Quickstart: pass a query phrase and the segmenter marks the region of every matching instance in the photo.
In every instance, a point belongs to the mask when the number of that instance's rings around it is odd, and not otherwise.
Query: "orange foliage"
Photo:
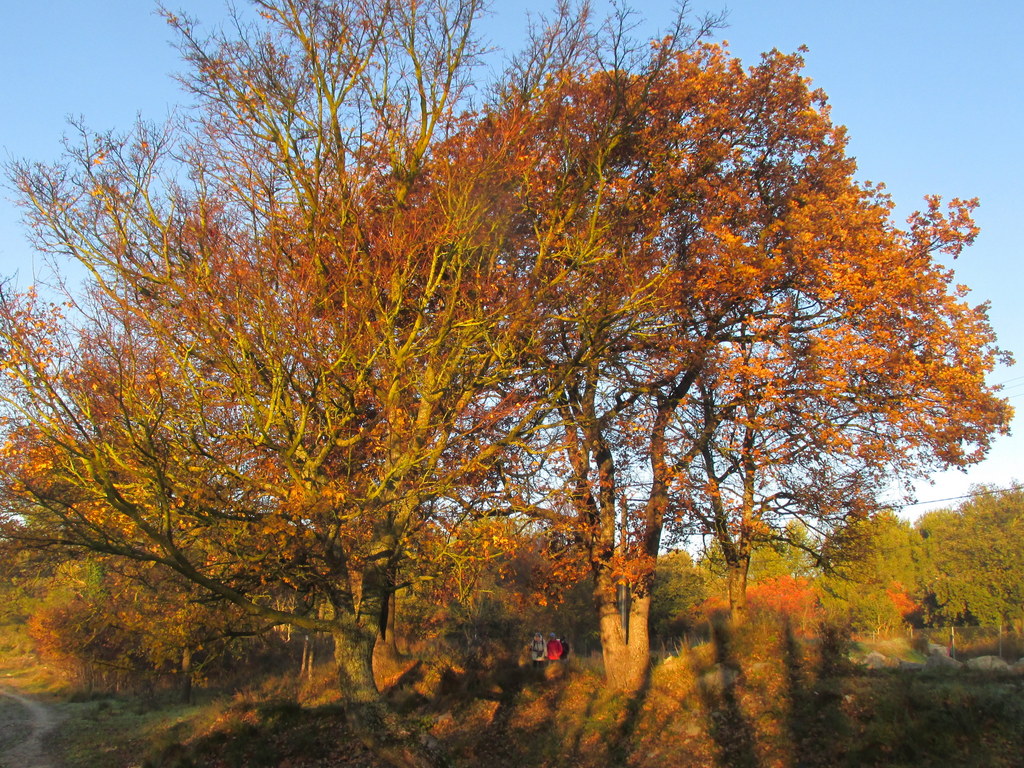
[[[911,598],[906,589],[901,583],[894,581],[885,591],[888,598],[894,609],[905,622],[910,620],[913,615],[919,611],[921,607]]]
[[[792,576],[787,574],[759,581],[750,586],[747,593],[750,609],[754,611],[762,611],[784,617],[793,624],[802,628],[808,629],[817,625],[824,616],[816,592],[810,579]]]

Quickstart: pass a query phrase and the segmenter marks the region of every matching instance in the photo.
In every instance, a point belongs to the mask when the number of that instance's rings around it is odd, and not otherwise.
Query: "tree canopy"
[[[1024,498],[1024,492],[1019,488],[1003,491],[993,488],[977,487],[977,494],[954,510],[940,510],[926,514],[917,521],[916,527],[923,540],[928,566],[924,579],[943,618],[950,623],[971,619],[992,626],[1024,622]]]

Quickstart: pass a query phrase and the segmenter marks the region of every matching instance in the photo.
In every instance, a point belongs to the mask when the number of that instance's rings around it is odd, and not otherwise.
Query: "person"
[[[531,645],[531,657],[533,662],[533,666],[540,666],[546,658],[546,646],[542,633],[538,631],[534,635]]]
[[[560,660],[565,660],[568,656],[570,651],[570,647],[568,641],[564,638],[560,638],[559,640],[561,648]]]
[[[550,633],[547,645],[547,660],[559,660],[562,652],[562,646],[555,633]]]

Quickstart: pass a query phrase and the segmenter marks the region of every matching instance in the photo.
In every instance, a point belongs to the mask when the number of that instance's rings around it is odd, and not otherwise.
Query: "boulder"
[[[967,668],[974,670],[993,671],[1009,671],[1009,666],[1001,657],[989,655],[970,659],[966,663]]]
[[[861,660],[861,664],[869,669],[875,669],[892,668],[897,666],[898,662],[876,651],[872,651]]]
[[[954,670],[964,667],[963,663],[945,654],[930,654],[926,661],[924,666],[928,669]]]
[[[929,642],[927,647],[928,655],[940,655],[949,657],[949,649],[946,645],[937,644]]]
[[[1024,658],[1021,658],[1012,665],[1010,665],[1010,670],[1015,673],[1024,674]]]
[[[909,661],[899,660],[898,665],[899,669],[904,670],[920,670],[925,668],[925,663],[919,662],[913,662]]]

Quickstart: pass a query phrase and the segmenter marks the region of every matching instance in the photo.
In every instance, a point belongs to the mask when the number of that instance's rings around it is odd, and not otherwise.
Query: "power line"
[[[993,495],[1015,491],[1024,490],[1024,486],[1014,486],[1009,488],[978,491],[959,496],[933,500],[919,501],[901,505],[887,505],[882,509],[903,509],[909,507],[960,500],[987,495]]]

